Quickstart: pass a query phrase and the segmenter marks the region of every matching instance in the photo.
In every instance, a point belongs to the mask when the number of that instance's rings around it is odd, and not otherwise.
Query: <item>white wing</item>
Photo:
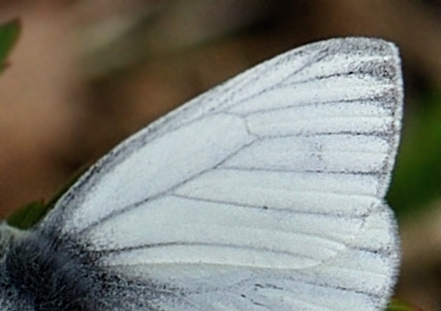
[[[53,231],[76,241],[95,254],[97,265],[135,282],[144,294],[135,299],[137,310],[279,310],[379,310],[385,305],[394,283],[398,257],[398,245],[394,218],[384,201],[398,143],[403,95],[398,52],[393,44],[377,39],[349,38],[329,40],[308,45],[279,56],[258,66],[197,98],[141,131],[114,149],[87,172],[59,202],[38,229]]]

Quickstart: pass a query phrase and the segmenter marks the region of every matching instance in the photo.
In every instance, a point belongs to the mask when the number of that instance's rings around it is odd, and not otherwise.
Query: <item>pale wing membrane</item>
[[[83,242],[99,257],[100,265],[139,281],[137,285],[157,294],[146,297],[150,310],[377,310],[384,305],[395,279],[397,245],[394,220],[383,200],[389,181],[398,142],[401,114],[402,90],[398,53],[392,44],[376,39],[348,38],[320,42],[294,50],[262,64],[199,97],[128,139],[96,164],[61,200],[40,226],[40,230],[57,231],[61,227],[61,233]]]

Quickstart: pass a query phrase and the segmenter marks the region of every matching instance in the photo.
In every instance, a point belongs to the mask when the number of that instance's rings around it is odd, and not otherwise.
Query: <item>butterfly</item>
[[[203,311],[380,310],[385,307],[395,283],[399,261],[399,244],[395,219],[384,199],[399,142],[403,95],[399,53],[394,44],[379,39],[361,38],[337,38],[310,44],[293,50],[267,61],[196,98],[143,129],[112,150],[88,170],[59,200],[51,211],[31,230],[19,230],[3,222],[0,228],[0,309],[27,311]]]

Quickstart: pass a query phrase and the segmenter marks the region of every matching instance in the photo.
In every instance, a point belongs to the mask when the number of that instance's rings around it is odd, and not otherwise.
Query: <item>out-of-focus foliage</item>
[[[410,106],[405,108],[409,109],[405,115],[404,126],[401,146],[399,150],[397,164],[394,173],[394,179],[390,189],[388,198],[398,215],[405,217],[426,207],[436,200],[441,198],[441,92],[432,91],[432,93],[422,96],[417,100],[422,102],[418,105],[418,109],[414,109]]]
[[[0,26],[0,72],[7,66],[7,58],[13,47],[17,41],[20,31],[20,22],[16,19]]]

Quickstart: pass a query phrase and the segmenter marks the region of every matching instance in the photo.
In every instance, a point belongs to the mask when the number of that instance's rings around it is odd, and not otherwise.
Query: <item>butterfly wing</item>
[[[346,38],[314,43],[283,54],[252,69],[200,96],[139,132],[114,149],[89,170],[61,199],[37,230],[69,237],[95,255],[96,265],[135,281],[143,293],[136,303],[139,310],[377,310],[385,305],[394,282],[398,257],[398,244],[394,219],[384,201],[398,144],[403,94],[398,52],[393,44],[378,39]]]

